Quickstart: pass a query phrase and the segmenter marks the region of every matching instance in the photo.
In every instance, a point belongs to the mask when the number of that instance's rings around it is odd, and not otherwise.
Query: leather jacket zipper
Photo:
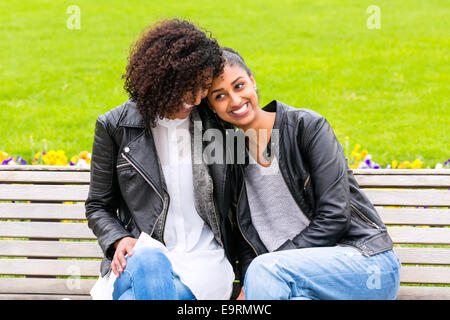
[[[166,204],[162,196],[148,178],[144,175],[140,169],[138,169],[136,165],[123,153],[121,155],[142,177],[152,188],[159,197],[161,200],[163,204],[163,208],[159,215],[158,214],[157,221],[165,211],[166,209]],[[152,235],[157,224],[155,223],[151,231],[150,235]],[[163,233],[162,236],[162,242],[164,245],[163,237]],[[164,229],[163,232],[164,234]]]
[[[306,190],[307,192],[306,187],[310,179],[310,175],[309,173],[305,181],[304,186],[303,188],[306,193]]]
[[[368,253],[357,247],[352,245],[346,244],[339,243],[335,244],[338,246],[347,247],[353,248],[360,252],[363,256],[367,257],[371,256]]]
[[[248,239],[247,239],[242,230],[239,221],[238,213],[239,203],[241,198],[245,183],[243,181],[236,207],[236,219],[238,228],[240,231],[240,232],[245,240],[250,246],[253,250],[255,253],[257,257],[258,255],[257,251],[255,248]],[[241,169],[244,177],[245,174],[244,171],[243,172],[242,166],[240,166]]]
[[[119,168],[131,166],[130,163],[122,163],[124,164],[117,165],[116,168],[118,169]]]
[[[128,221],[125,225],[125,229],[129,230],[128,229],[128,227],[131,222],[132,218],[131,215]]]
[[[372,221],[367,217],[353,205],[351,203],[350,205],[351,209],[353,209],[352,212],[353,212],[361,219],[365,222],[374,227],[377,229],[381,229],[380,228],[377,224]]]

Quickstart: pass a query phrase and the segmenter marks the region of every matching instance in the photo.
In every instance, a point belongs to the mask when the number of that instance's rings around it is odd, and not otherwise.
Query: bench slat
[[[11,257],[22,257],[45,258],[102,258],[103,254],[101,249],[97,242],[89,241],[39,241],[17,240],[1,240],[0,244],[0,256]]]
[[[1,183],[14,183],[35,184],[39,183],[46,184],[89,184],[90,180],[90,172],[80,172],[74,171],[70,172],[46,171],[0,171],[0,179]]]
[[[0,259],[0,274],[5,275],[22,275],[45,276],[98,276],[99,271],[100,261],[78,260],[71,260],[19,259]],[[401,283],[422,283],[445,284],[450,284],[450,267],[421,267],[403,266],[401,269]]]
[[[20,185],[0,184],[0,201],[46,201],[61,202],[66,201],[81,202],[86,200],[88,194],[89,186],[87,185]]]
[[[0,275],[16,275],[49,276],[63,276],[86,277],[92,276],[96,277],[99,275],[100,265],[101,261],[95,260],[64,260],[42,259],[0,259]]]
[[[2,221],[0,224],[0,237],[11,238],[25,238],[48,239],[77,239],[96,240],[95,236],[89,228],[86,223],[69,223],[47,222],[18,222]]]
[[[417,188],[421,187],[434,188],[446,188],[450,186],[450,175],[432,175],[428,176],[422,175],[391,175],[387,176],[375,175],[359,175],[355,177],[360,187],[390,187],[388,188],[397,187],[408,187]]]
[[[90,184],[90,171],[70,171],[66,172],[60,171],[0,171],[0,179],[1,183],[47,184]],[[450,186],[450,175],[388,175],[366,175],[360,174],[354,176],[361,187],[426,187],[445,188]]]
[[[424,267],[406,266],[402,266],[400,273],[400,279],[401,283],[417,283],[440,284],[450,284],[450,267]]]
[[[400,286],[399,292],[396,300],[450,300],[450,287],[436,287],[414,286]]]
[[[0,256],[19,257],[71,258],[102,258],[103,254],[97,242],[59,241],[34,241],[12,240],[2,240],[0,248]],[[450,264],[450,248],[428,248],[406,247],[395,247],[394,250],[399,257],[402,263],[413,264]]]
[[[450,203],[450,190],[425,189],[412,190],[390,189],[363,189],[363,191],[374,205],[381,206],[433,206],[437,207],[442,206],[447,207]]]
[[[88,228],[87,223],[68,223],[46,222],[16,222],[2,221],[0,224],[0,237],[13,238],[26,238],[49,239],[90,239],[95,240],[96,238],[90,229]],[[394,243],[409,244],[427,244],[450,245],[450,228],[433,228],[411,227],[388,227],[388,231]]]
[[[356,175],[397,175],[401,174],[408,175],[418,175],[416,174],[425,175],[450,175],[449,169],[394,169],[396,170],[388,169],[350,169]],[[89,171],[89,168],[84,168],[72,166],[57,166],[35,165],[21,165],[11,166],[0,166],[0,171],[78,171],[82,172],[85,171]]]
[[[4,293],[13,294],[22,294],[26,293],[33,294],[51,294],[86,295],[90,294],[90,290],[96,282],[96,279],[61,279],[39,278],[0,278],[0,294]]]
[[[50,220],[86,220],[84,204],[59,204],[29,203],[0,203],[0,219],[27,219]]]
[[[379,213],[381,217],[383,222],[387,225],[391,224],[396,225],[418,225],[441,226],[450,226],[450,209],[420,209],[398,208],[388,208],[376,207],[377,212]]]
[[[409,175],[407,176],[414,175],[450,175],[450,171],[447,169],[394,169],[396,170],[388,169],[354,169],[350,171],[352,171],[355,176],[358,175]]]
[[[399,244],[416,244],[439,245],[450,245],[450,228],[442,228],[406,227],[388,227],[388,232],[394,243]]]
[[[56,166],[50,165],[52,166],[46,165],[16,165],[12,166],[8,165],[3,165],[1,166],[0,167],[0,171],[42,171],[49,172],[47,171],[55,172],[53,171],[62,172],[89,172],[90,170],[89,168],[85,168],[73,166]]]
[[[421,264],[434,265],[432,264],[441,265],[450,265],[450,248],[431,248],[409,247],[394,247],[395,252],[403,264]]]

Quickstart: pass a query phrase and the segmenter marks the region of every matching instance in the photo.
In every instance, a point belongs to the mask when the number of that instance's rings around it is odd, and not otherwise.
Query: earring
[[[216,114],[216,112],[214,108],[212,106],[208,100],[207,101],[207,105],[210,109],[212,112]]]

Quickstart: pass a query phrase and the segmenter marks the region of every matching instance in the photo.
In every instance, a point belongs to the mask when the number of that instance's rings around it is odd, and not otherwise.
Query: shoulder
[[[297,108],[287,104],[275,100],[276,104],[276,112],[280,113],[280,117],[283,124],[288,126],[305,130],[312,130],[314,131],[320,129],[323,125],[327,124],[326,118],[320,114],[318,112],[308,108]]]
[[[130,100],[128,100],[120,105],[113,108],[101,115],[97,118],[97,122],[103,125],[107,130],[111,132],[116,130],[120,126],[125,126],[143,128],[142,117],[138,111],[135,103]]]

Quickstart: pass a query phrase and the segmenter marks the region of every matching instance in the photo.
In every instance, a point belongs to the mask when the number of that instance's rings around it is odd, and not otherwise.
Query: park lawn
[[[129,45],[135,41],[144,27],[160,19],[173,17],[188,18],[211,31],[221,45],[233,47],[245,57],[257,80],[261,107],[275,98],[298,108],[310,108],[320,113],[328,119],[341,143],[345,146],[344,137],[350,137],[350,149],[358,142],[372,154],[372,159],[384,166],[392,160],[413,160],[417,157],[430,167],[450,157],[449,109],[450,75],[449,56],[450,8],[447,1],[377,1],[381,14],[381,29],[369,30],[365,24],[369,16],[365,11],[372,1],[301,1],[297,0],[216,2],[203,0],[195,1],[47,1],[24,0],[13,4],[4,0],[0,5],[0,150],[31,160],[30,136],[34,136],[34,153],[42,147],[41,139],[47,139],[48,149],[63,149],[69,157],[83,150],[91,151],[96,117],[127,100],[121,77],[127,62]],[[81,30],[71,30],[66,27],[67,6],[77,4],[81,11]]]

